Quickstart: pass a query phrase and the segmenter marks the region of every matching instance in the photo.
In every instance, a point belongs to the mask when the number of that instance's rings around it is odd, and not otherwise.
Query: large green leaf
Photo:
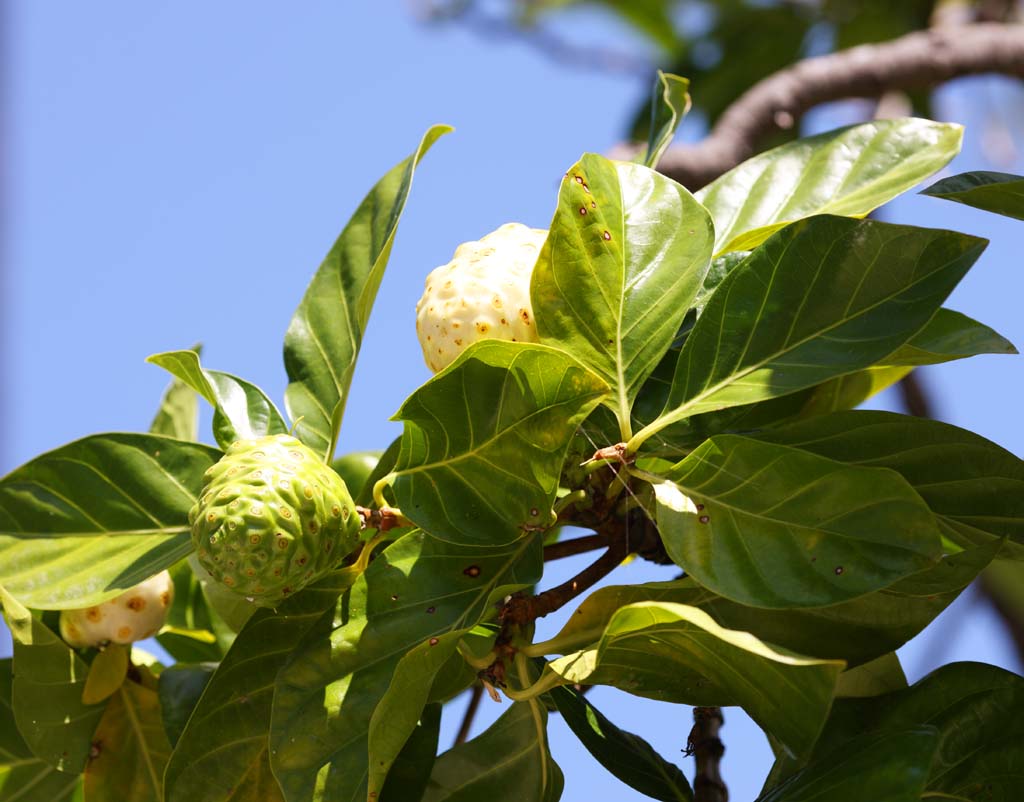
[[[217,635],[218,626],[214,622],[214,616],[204,595],[201,583],[194,573],[188,560],[181,560],[169,570],[174,586],[174,597],[163,627],[157,637],[158,642],[178,662],[190,662],[219,661],[225,650]]]
[[[422,711],[416,726],[391,769],[384,787],[379,796],[380,802],[420,802],[428,784],[437,755],[442,707],[441,703],[430,703]]]
[[[203,663],[192,665],[180,662],[161,671],[158,682],[158,692],[161,708],[162,720],[167,737],[172,747],[178,743],[189,719],[217,667],[217,663]]]
[[[213,448],[155,435],[97,434],[44,453],[0,479],[0,584],[27,606],[45,609],[83,608],[106,600],[177,562],[192,550],[186,516],[200,489],[203,473],[222,455]]]
[[[984,248],[985,241],[958,233],[827,216],[800,221],[775,234],[728,275],[711,298],[681,350],[663,415],[632,438],[632,451],[652,433],[688,416],[785,395],[876,364],[914,337],[929,321]]]
[[[908,342],[883,360],[885,366],[914,366],[936,364],[983,354],[1016,354],[1017,350],[1012,343],[989,327],[963,314],[950,309],[942,308],[937,311],[935,315],[923,329]]]
[[[202,368],[198,354],[190,349],[154,354],[146,360],[163,368],[186,384],[210,403],[215,411],[213,426],[215,438],[222,448],[226,448],[236,440],[256,438],[274,434],[287,433],[288,427],[276,407],[260,388],[244,380],[229,374]]]
[[[172,437],[183,440],[194,441],[198,439],[198,398],[196,392],[186,383],[178,379],[173,379],[164,393],[158,410],[149,429],[150,433]],[[197,345],[190,349],[199,354],[201,346]]]
[[[503,547],[476,547],[442,542],[419,530],[405,535],[380,554],[341,599],[330,632],[314,629],[302,639],[278,674],[274,697],[270,744],[272,766],[289,802],[366,798],[367,791],[368,739],[373,711],[390,686],[395,668],[404,655],[422,643],[442,649],[441,637],[473,626],[482,616],[494,614],[493,602],[514,590],[533,584],[541,574],[541,542],[535,535]]]
[[[908,683],[897,655],[893,652],[889,652],[876,659],[844,671],[840,676],[836,691],[837,697],[863,697],[874,696],[906,688]]]
[[[415,152],[386,173],[362,201],[316,272],[289,326],[284,343],[284,360],[289,382],[285,395],[287,409],[294,423],[297,436],[329,461],[334,452],[348,391],[365,328],[390,254],[398,223],[408,196],[417,164],[438,138],[452,130],[449,126],[435,125],[426,132]]]
[[[44,761],[34,756],[18,732],[12,706],[12,660],[0,660],[0,802],[35,802],[69,802],[80,782],[78,775],[58,771]]]
[[[943,179],[923,190],[921,194],[942,198],[1024,221],[1024,177],[1000,172],[977,171],[960,174]]]
[[[392,486],[403,514],[433,535],[453,542],[472,544],[507,544],[530,530],[548,527],[565,449],[576,428],[607,392],[607,386],[595,375],[566,354],[546,346],[487,340],[472,345],[451,365],[413,393],[394,417],[406,421]]]
[[[735,435],[716,435],[663,474],[665,481],[654,484],[659,530],[670,557],[698,582],[720,595],[748,605],[771,608],[810,607],[832,604],[883,588],[901,578],[935,564],[942,554],[938,523],[924,502],[898,473],[882,468],[853,466],[793,448]]]
[[[248,620],[208,683],[181,736],[166,771],[164,791],[167,802],[220,802],[231,799],[270,801],[284,799],[270,768],[268,748],[274,681],[292,650],[313,626],[326,617],[337,598],[356,577],[351,572],[335,572],[285,601],[277,611],[262,608]]]
[[[665,802],[686,802],[693,799],[693,792],[685,776],[677,766],[663,758],[646,740],[634,734],[620,729],[608,719],[578,691],[565,687],[551,689],[549,695],[566,724],[601,765],[617,778],[644,795]]]
[[[812,215],[823,214],[862,217],[943,167],[960,151],[962,126],[919,119],[893,119],[872,121],[788,143],[747,160],[697,193],[697,198],[710,210],[716,229],[716,252],[752,249],[786,224]]]
[[[641,602],[622,607],[613,614],[598,643],[550,662],[546,670],[558,675],[564,684],[607,684],[651,699],[698,705],[740,705],[764,729],[791,755],[804,755],[811,749],[831,706],[835,685],[844,663],[801,656],[763,642],[751,634],[720,627],[707,613],[690,606],[667,602]]]
[[[163,774],[171,749],[162,723],[159,699],[156,691],[136,682],[126,682],[110,700],[95,733],[95,750],[85,770],[85,794],[89,802],[123,802],[127,800],[160,800]]]
[[[709,215],[682,186],[648,168],[587,154],[566,173],[548,237],[535,265],[531,285],[532,306],[541,341],[571,353],[603,378],[613,390],[609,403],[620,421],[623,439],[627,439],[630,405],[644,379],[649,375],[671,343],[708,270],[714,233]]]
[[[646,167],[655,168],[665,150],[669,147],[679,125],[691,107],[691,99],[688,91],[690,83],[688,79],[658,70],[654,91],[651,101],[651,116],[649,128],[647,149],[642,162]]]
[[[0,598],[5,618],[13,634],[13,712],[18,730],[32,754],[54,768],[72,774],[81,773],[89,759],[92,737],[104,708],[102,704],[87,705],[81,700],[88,673],[87,664],[45,624],[34,616],[0,587]]]
[[[769,610],[746,606],[715,595],[689,578],[668,582],[606,587],[596,591],[584,600],[554,639],[543,645],[560,652],[582,648],[597,640],[616,610],[629,604],[646,601],[679,603],[701,608],[724,627],[750,632],[762,640],[805,654],[846,661],[850,665],[860,665],[898,648],[920,632],[965,589],[991,560],[1000,545],[997,542],[944,557],[935,567],[909,577],[881,591],[827,607]]]
[[[845,744],[843,749],[813,762],[802,771],[759,797],[757,802],[864,802],[871,800],[890,802],[920,802],[924,790],[928,766],[938,746],[938,735],[933,727],[921,726],[884,734],[880,737],[861,738]]]
[[[544,731],[546,714],[541,706],[522,702],[513,704],[502,716],[481,735],[442,754],[435,763],[423,802],[479,802],[484,799],[493,802],[556,802],[560,796],[563,783],[562,773],[550,755]]]
[[[758,434],[760,440],[784,444],[831,459],[859,466],[886,468],[900,473],[935,513],[943,527],[943,533],[964,545],[1008,538],[1001,555],[1024,560],[1024,460],[976,434],[942,422],[879,411],[846,411],[807,420]]]
[[[979,802],[991,800],[1016,800],[1024,783],[1024,720],[1020,715],[1024,700],[1024,679],[1000,668],[979,663],[955,663],[941,667],[909,688],[880,696],[837,701],[812,758],[812,762],[821,762],[830,755],[848,751],[852,740],[870,739],[881,740],[908,728],[926,724],[936,729],[939,743],[933,759],[922,766],[927,781],[926,790],[936,797]],[[782,757],[773,769],[769,782],[777,781],[796,770],[800,765]]]

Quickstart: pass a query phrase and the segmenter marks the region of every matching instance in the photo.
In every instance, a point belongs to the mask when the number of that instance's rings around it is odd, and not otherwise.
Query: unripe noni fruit
[[[61,611],[59,624],[62,638],[70,645],[77,648],[94,647],[107,642],[122,644],[129,644],[155,635],[163,625],[173,597],[174,588],[169,572],[165,570],[135,586],[115,598],[88,608]]]
[[[345,482],[319,456],[291,435],[275,435],[233,443],[219,462],[206,471],[199,499],[189,514],[193,542],[199,562],[217,582],[257,604],[270,607],[331,570],[358,545],[361,523]]]
[[[529,295],[532,272],[548,231],[509,222],[477,241],[464,243],[457,248],[452,261],[433,270],[426,279],[425,291],[417,305],[417,332],[427,365],[435,373],[445,368],[471,344],[484,339],[494,339],[524,342],[539,342]]]

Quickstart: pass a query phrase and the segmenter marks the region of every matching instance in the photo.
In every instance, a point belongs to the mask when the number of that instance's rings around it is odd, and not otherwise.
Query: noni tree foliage
[[[599,683],[663,702],[742,707],[767,734],[777,758],[760,800],[1016,800],[1024,783],[1024,680],[992,665],[948,664],[909,688],[893,651],[929,624],[991,561],[1024,559],[1024,463],[997,445],[949,424],[854,407],[919,366],[1015,349],[990,327],[942,305],[986,247],[976,236],[865,219],[869,212],[941,169],[960,149],[960,127],[917,119],[876,121],[790,143],[745,162],[695,195],[652,169],[688,104],[685,81],[664,75],[645,161],[625,164],[588,153],[566,170],[547,232],[512,225],[463,248],[428,280],[417,327],[433,376],[395,412],[405,431],[381,453],[339,455],[338,436],[357,356],[418,162],[447,129],[439,125],[371,190],[316,272],[284,338],[285,414],[252,382],[202,366],[197,348],[149,357],[174,376],[149,433],[94,434],[38,456],[0,480],[0,600],[15,641],[13,659],[0,661],[0,800],[222,802],[557,800],[564,780],[547,747],[546,721],[559,714],[602,766],[642,793],[663,801],[694,798],[683,770],[597,711],[579,689]],[[475,683],[505,702],[504,714],[480,736],[445,751],[437,748],[442,707]],[[1023,178],[979,172],[943,180],[926,192],[1011,216],[1024,217]],[[632,555],[669,566],[664,583],[592,586]],[[545,559],[586,550],[601,553],[577,578],[554,588],[544,581]],[[553,639],[534,639],[536,619],[567,604],[575,612]],[[164,666],[129,643],[154,632],[175,663]],[[197,442],[198,397],[213,405],[213,446]]]

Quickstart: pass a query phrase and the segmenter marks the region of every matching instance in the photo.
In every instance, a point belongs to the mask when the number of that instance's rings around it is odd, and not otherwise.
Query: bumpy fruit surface
[[[261,606],[272,606],[329,571],[359,544],[360,520],[344,481],[310,449],[290,435],[274,435],[257,439],[237,441],[229,447],[224,457],[206,472],[200,498],[189,514],[193,542],[198,560],[216,581]]]
[[[417,331],[427,366],[436,373],[446,367],[464,350],[478,340],[493,339],[526,342],[538,342],[530,298],[530,278],[548,231],[528,227],[518,223],[508,223],[477,241],[464,243],[458,247],[451,262],[432,271],[426,279],[425,291],[417,305]]]
[[[61,635],[68,644],[77,648],[93,647],[107,642],[127,644],[153,636],[162,627],[173,598],[174,587],[169,572],[165,570],[112,599],[92,607],[62,611],[59,622]]]

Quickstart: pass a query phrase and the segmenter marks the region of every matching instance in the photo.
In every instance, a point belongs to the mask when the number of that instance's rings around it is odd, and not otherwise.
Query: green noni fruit
[[[224,457],[206,472],[200,498],[188,515],[197,559],[216,581],[260,606],[272,606],[331,570],[358,545],[361,523],[345,482],[310,449],[290,435],[273,435],[257,439],[236,441],[228,448]]]

